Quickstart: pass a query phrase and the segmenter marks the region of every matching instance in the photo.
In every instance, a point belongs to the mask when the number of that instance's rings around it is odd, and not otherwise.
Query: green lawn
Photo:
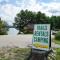
[[[60,48],[57,48],[56,51],[56,60],[60,60]]]
[[[56,60],[60,60],[60,48],[56,48],[55,51],[56,49]],[[59,40],[55,40],[54,41],[56,44],[60,44],[60,41]]]
[[[55,40],[54,41],[56,44],[60,44],[60,41],[59,40]]]

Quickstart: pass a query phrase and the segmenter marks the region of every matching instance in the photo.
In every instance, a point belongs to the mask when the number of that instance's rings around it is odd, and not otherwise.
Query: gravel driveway
[[[26,47],[31,44],[32,44],[32,35],[1,35],[0,38],[0,47],[14,47],[14,46],[22,48]]]
[[[25,35],[24,34],[20,35],[0,35],[0,47],[17,47],[24,48],[30,46],[31,46],[32,42],[32,35],[27,35],[29,34]],[[52,47],[60,47],[60,45],[59,45],[52,43]],[[52,34],[52,39],[54,39],[54,36]]]

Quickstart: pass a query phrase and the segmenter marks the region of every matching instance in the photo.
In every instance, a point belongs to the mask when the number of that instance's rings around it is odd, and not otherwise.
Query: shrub
[[[56,33],[55,38],[56,40],[60,40],[60,31]]]
[[[5,26],[9,26],[8,25],[6,22],[1,20],[1,17],[0,19],[0,35],[5,35],[6,34],[7,35],[8,28]]]

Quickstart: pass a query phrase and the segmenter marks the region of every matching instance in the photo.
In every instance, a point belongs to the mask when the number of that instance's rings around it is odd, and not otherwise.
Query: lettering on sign
[[[50,38],[50,24],[35,24],[34,27],[33,40],[33,44],[32,48],[45,50],[49,50]]]

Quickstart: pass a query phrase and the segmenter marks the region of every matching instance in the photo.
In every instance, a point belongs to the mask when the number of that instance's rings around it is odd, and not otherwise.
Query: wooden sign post
[[[51,34],[50,30],[51,32],[50,28],[50,24],[35,24],[34,26],[34,30],[32,44],[32,60],[47,60],[47,57],[51,50],[50,51],[51,45]]]

